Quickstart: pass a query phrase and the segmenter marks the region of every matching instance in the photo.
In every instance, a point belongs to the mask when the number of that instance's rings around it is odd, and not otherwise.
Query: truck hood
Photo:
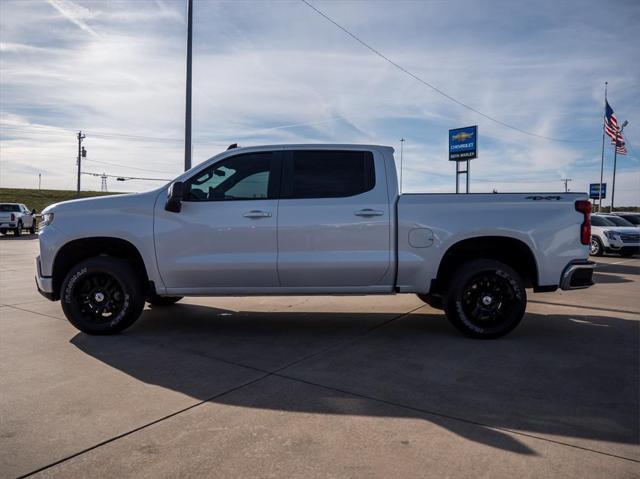
[[[164,187],[147,192],[141,193],[121,194],[77,199],[61,202],[50,205],[43,210],[42,214],[48,213],[77,212],[90,213],[106,209],[113,209],[149,206],[149,208],[153,208],[154,202],[159,192],[165,188]]]
[[[607,230],[605,231],[610,231],[619,233],[634,234],[638,234],[638,227],[632,227],[610,226],[596,226],[592,225],[592,230],[601,232]]]

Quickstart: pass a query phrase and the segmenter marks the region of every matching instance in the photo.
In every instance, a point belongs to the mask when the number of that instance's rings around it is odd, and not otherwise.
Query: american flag
[[[626,155],[627,151],[624,139],[622,135],[614,112],[610,105],[606,101],[605,113],[604,126],[606,134],[611,137],[611,143],[616,146],[617,155]]]

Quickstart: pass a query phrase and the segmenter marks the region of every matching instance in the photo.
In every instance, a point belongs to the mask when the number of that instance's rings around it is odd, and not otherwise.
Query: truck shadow
[[[608,270],[607,272],[603,272],[599,271],[593,274],[593,279],[596,284],[601,283],[599,284],[603,284],[628,283],[633,281],[625,278],[617,274],[611,274]]]
[[[640,275],[640,265],[616,264],[598,263],[596,271],[598,273],[614,274],[623,275]]]
[[[634,445],[640,440],[639,415],[640,334],[638,322],[607,316],[529,314],[511,335],[495,341],[470,340],[456,333],[443,316],[428,307],[374,329],[398,315],[375,313],[254,312],[232,311],[190,304],[147,310],[139,322],[123,335],[112,337],[92,337],[79,333],[70,341],[86,354],[143,382],[174,390],[198,399],[228,405],[291,412],[425,419],[472,441],[521,454],[537,454],[507,430],[525,431],[529,435],[562,437],[562,441],[579,444],[585,440]],[[270,377],[228,394],[218,395],[220,378],[231,369]]]

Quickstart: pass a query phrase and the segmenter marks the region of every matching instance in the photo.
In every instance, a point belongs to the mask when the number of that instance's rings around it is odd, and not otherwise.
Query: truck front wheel
[[[61,292],[62,309],[68,320],[78,329],[88,334],[97,335],[115,334],[132,325],[139,318],[144,306],[144,293],[140,279],[130,264],[122,259],[106,256],[98,256],[82,261],[70,269],[63,282]]]
[[[463,333],[470,337],[486,339],[495,338],[505,335],[515,328],[521,321],[525,312],[527,299],[523,282],[519,274],[507,265],[494,260],[481,259],[471,261],[461,266],[454,275],[449,286],[444,302],[445,313],[452,324]]]

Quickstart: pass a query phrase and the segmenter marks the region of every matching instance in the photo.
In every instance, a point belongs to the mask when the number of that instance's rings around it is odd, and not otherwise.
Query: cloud
[[[390,144],[399,150],[399,139],[405,137],[405,186],[413,191],[453,191],[454,165],[446,160],[447,129],[477,123],[480,133],[480,157],[472,162],[472,189],[522,187],[561,189],[561,177],[584,178],[584,185],[599,178],[603,81],[610,81],[610,99],[620,119],[629,119],[629,142],[634,147],[635,125],[640,125],[639,67],[630,60],[635,54],[634,31],[640,17],[639,10],[631,5],[614,32],[599,21],[607,7],[593,0],[576,11],[566,4],[533,9],[508,2],[488,5],[465,19],[465,28],[459,29],[459,11],[474,7],[471,1],[459,0],[454,10],[433,2],[374,2],[366,5],[356,2],[314,3],[396,62],[464,102],[503,121],[543,135],[572,140],[563,144],[526,136],[489,121],[446,100],[371,53],[299,2],[268,4],[264,2],[195,2],[194,31],[194,159],[201,162],[232,143],[249,144],[311,142]],[[1,2],[0,27],[3,31],[0,66],[3,95],[0,122],[14,124],[14,129],[0,127],[2,164],[25,165],[61,173],[51,180],[61,188],[74,181],[76,130],[87,131],[88,164],[108,173],[142,176],[143,171],[111,167],[106,162],[150,170],[179,171],[182,164],[184,109],[185,35],[184,2],[155,1],[70,3],[57,0],[55,8],[34,2]],[[640,165],[629,157],[618,161],[618,178],[633,182]],[[7,168],[0,181],[5,186],[31,181],[29,176]],[[154,183],[119,183],[117,187],[129,190],[142,189]],[[623,198],[640,205],[640,194],[630,187]],[[606,151],[606,178],[611,176],[611,155]],[[86,184],[99,188],[99,179],[86,178]],[[64,21],[80,28],[62,28],[61,15]]]
[[[94,18],[94,15],[90,9],[83,7],[69,0],[48,0],[48,3],[56,9],[61,14],[71,22],[76,25],[84,31],[96,37],[99,36],[85,21]]]

